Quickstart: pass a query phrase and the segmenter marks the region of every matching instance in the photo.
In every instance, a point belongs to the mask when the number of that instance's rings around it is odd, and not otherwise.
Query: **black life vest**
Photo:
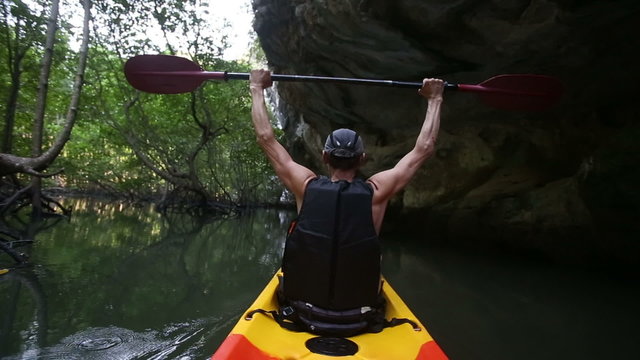
[[[302,207],[296,222],[290,227],[283,258],[283,294],[286,299],[308,303],[321,308],[333,310],[345,310],[369,306],[375,307],[379,304],[381,248],[373,223],[371,208],[372,204],[373,190],[370,185],[359,179],[350,182],[342,180],[334,182],[325,177],[319,177],[309,182],[306,188]]]

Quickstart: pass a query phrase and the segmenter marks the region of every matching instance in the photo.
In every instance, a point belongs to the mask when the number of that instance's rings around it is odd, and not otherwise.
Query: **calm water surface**
[[[205,359],[212,354],[237,320],[279,266],[285,231],[293,212],[260,209],[235,219],[220,221],[201,221],[188,218],[163,218],[148,208],[132,208],[118,204],[74,200],[75,211],[71,220],[40,233],[31,252],[33,266],[9,271],[0,277],[0,359]],[[636,345],[640,339],[638,306],[640,293],[637,280],[608,274],[556,267],[530,261],[491,258],[435,248],[424,243],[421,234],[409,239],[384,238],[384,271],[387,278],[427,327],[451,359],[637,359]],[[12,263],[7,256],[0,253],[0,269]]]

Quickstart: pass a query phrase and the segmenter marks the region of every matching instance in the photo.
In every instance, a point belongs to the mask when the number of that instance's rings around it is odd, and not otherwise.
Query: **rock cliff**
[[[418,81],[425,77],[440,77],[450,82],[476,84],[497,74],[536,73],[559,77],[567,88],[560,105],[550,110],[536,113],[495,110],[481,103],[471,94],[446,93],[436,155],[430,159],[405,191],[394,200],[386,230],[394,229],[394,216],[402,215],[415,231],[424,231],[448,242],[523,249],[565,259],[607,258],[630,264],[640,258],[639,203],[640,163],[637,94],[640,40],[635,29],[640,18],[640,2],[629,0],[613,2],[568,0],[452,1],[406,0],[253,0],[256,30],[270,66],[274,73],[336,76]],[[298,161],[319,170],[321,143],[331,129],[348,126],[360,132],[364,139],[369,160],[362,172],[367,175],[394,165],[414,144],[427,104],[414,90],[330,84],[279,83],[277,88],[281,121],[287,133],[292,154]]]

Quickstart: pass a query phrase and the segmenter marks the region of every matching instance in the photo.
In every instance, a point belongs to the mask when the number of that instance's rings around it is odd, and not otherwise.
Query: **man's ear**
[[[329,156],[330,156],[327,152],[323,150],[322,153],[322,160],[324,164],[328,164],[329,162]]]
[[[366,153],[363,153],[360,157],[360,164],[364,164],[366,162],[367,158]]]

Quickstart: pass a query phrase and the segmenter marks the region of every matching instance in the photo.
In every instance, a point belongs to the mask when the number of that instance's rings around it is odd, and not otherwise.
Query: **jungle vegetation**
[[[223,55],[228,47],[229,24],[212,16],[209,4],[198,0],[83,0],[78,2],[54,0],[5,0],[0,3],[0,110],[3,121],[0,133],[0,247],[19,261],[20,255],[13,245],[33,239],[33,230],[16,229],[16,225],[53,217],[68,217],[72,212],[56,200],[59,193],[107,196],[132,202],[153,201],[158,211],[213,216],[231,214],[246,206],[279,203],[283,190],[255,142],[250,117],[251,100],[245,82],[208,83],[190,94],[158,95],[139,92],[126,82],[122,68],[127,59],[137,54],[171,54],[189,58],[205,69],[245,72],[265,60],[256,39],[244,60],[225,60]]]

